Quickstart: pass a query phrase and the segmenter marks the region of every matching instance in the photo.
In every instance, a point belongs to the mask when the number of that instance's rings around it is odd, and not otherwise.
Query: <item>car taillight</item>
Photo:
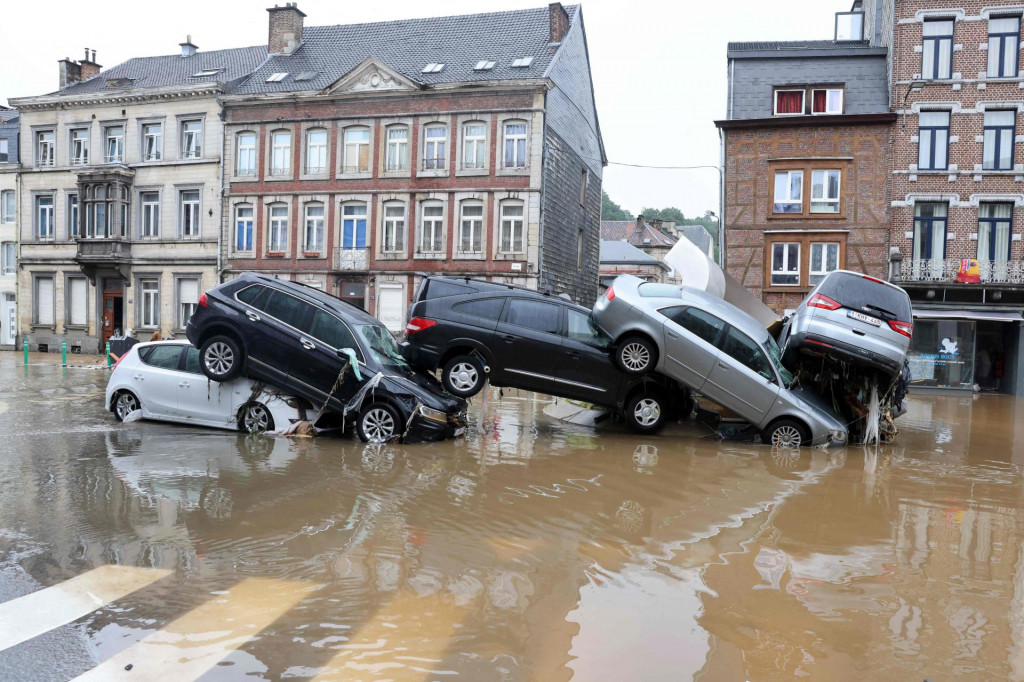
[[[438,323],[434,320],[423,318],[415,317],[410,319],[405,329],[406,337],[436,325]]]
[[[610,286],[609,286],[606,292],[606,298],[610,301],[614,300],[615,296],[614,289]]]
[[[208,302],[207,293],[205,292],[201,294],[201,295],[198,302],[200,306],[204,307],[208,307]]]
[[[889,322],[889,326],[895,331],[909,338],[912,338],[912,332],[913,326],[910,322],[897,321],[893,320]]]
[[[826,296],[819,294],[815,294],[808,300],[807,305],[808,307],[825,309],[826,310],[836,310],[841,307],[841,304]]]

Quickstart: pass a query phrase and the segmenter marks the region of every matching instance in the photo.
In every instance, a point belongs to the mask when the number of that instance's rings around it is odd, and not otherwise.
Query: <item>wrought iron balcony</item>
[[[335,270],[358,272],[364,272],[368,271],[368,249],[335,248],[334,267]]]
[[[961,271],[965,261],[962,259],[949,258],[939,259],[905,260],[901,262],[895,281],[900,282],[918,282],[953,283],[959,280],[964,283],[974,283],[976,279],[983,283],[1012,284],[1024,284],[1024,261],[990,261],[978,260],[969,262],[978,264],[977,274],[970,270]]]

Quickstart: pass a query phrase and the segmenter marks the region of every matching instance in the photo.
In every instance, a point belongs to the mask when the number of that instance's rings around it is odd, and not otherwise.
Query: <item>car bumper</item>
[[[896,375],[902,370],[903,358],[894,358],[811,332],[798,332],[792,334],[787,342],[787,350],[791,348],[806,352],[820,353],[824,355],[862,366],[866,366],[883,372],[890,376]]]
[[[465,412],[457,414],[449,414],[447,422],[443,423],[426,418],[418,414],[414,415],[404,439],[405,443],[430,442],[435,442],[462,436],[465,430],[467,420]]]
[[[418,344],[413,344],[407,341],[401,344],[401,352],[408,362],[414,366],[431,371],[435,370],[438,366],[440,361],[440,352],[435,349]]]

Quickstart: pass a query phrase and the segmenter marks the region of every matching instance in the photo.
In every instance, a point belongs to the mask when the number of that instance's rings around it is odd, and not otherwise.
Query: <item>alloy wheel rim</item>
[[[363,429],[368,439],[372,442],[382,442],[393,436],[395,429],[395,423],[391,414],[386,410],[382,408],[376,408],[367,412],[363,419]]]
[[[634,408],[634,417],[639,424],[646,427],[654,425],[660,419],[661,411],[660,405],[654,400],[649,398],[640,400]]]
[[[450,381],[453,387],[460,391],[467,391],[472,389],[476,386],[479,376],[477,369],[469,363],[460,363],[455,366],[450,374]]]
[[[246,409],[244,420],[244,425],[246,430],[251,433],[256,432],[265,432],[269,427],[269,416],[265,408],[261,405],[253,405]]]
[[[639,343],[631,343],[624,346],[621,356],[624,364],[631,370],[640,370],[646,368],[650,360],[650,353],[644,345]]]
[[[801,446],[802,437],[799,431],[796,427],[786,425],[775,430],[771,439],[773,447],[794,448]]]
[[[117,400],[116,407],[118,416],[123,420],[129,414],[137,409],[137,403],[135,397],[126,393],[119,396]]]
[[[234,354],[231,348],[226,343],[219,342],[209,345],[206,353],[205,360],[207,368],[213,373],[219,376],[227,373],[231,369],[234,359]]]

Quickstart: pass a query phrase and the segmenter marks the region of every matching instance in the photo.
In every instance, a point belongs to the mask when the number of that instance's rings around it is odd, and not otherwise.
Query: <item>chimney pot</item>
[[[283,7],[275,6],[268,9],[269,19],[268,54],[287,55],[292,53],[302,41],[303,25],[303,20],[306,15],[297,7],[296,3],[288,3]]]
[[[91,61],[95,63],[96,59],[96,51],[94,48],[91,52],[92,56]]]
[[[89,54],[90,50],[86,47],[86,53],[85,57],[80,63],[80,79],[84,81],[97,75],[100,71],[102,67],[96,61],[96,51],[91,49],[91,59]]]

